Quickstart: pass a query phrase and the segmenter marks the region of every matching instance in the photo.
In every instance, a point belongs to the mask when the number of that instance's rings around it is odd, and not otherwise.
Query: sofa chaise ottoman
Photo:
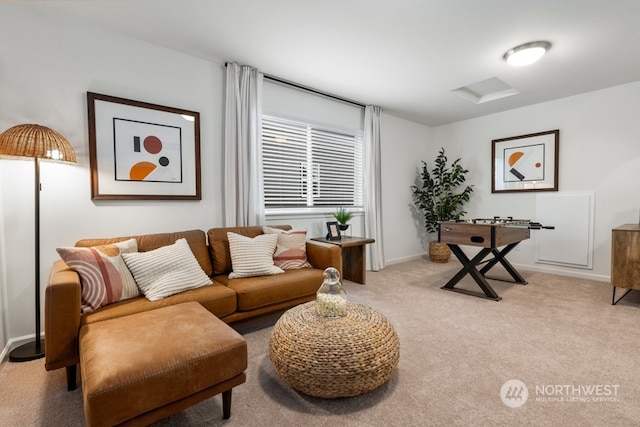
[[[222,393],[223,403],[223,419],[229,419],[232,388],[245,382],[245,370],[247,366],[247,342],[234,330],[196,302],[188,302],[94,323],[83,326],[80,332],[80,362],[82,377],[82,389],[86,422],[88,426],[145,425],[166,417],[217,394]]]

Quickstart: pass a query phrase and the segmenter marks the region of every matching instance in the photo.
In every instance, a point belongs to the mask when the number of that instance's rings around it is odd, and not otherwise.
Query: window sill
[[[299,208],[297,209],[273,209],[265,211],[265,217],[269,219],[279,219],[302,218],[324,218],[331,217],[336,210],[336,208],[315,208],[311,209]],[[364,208],[346,208],[351,212],[353,212],[354,216],[364,216]]]

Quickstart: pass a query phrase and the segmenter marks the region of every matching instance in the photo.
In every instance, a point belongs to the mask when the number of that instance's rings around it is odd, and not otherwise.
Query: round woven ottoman
[[[270,358],[276,371],[285,382],[298,391],[315,397],[328,398],[350,397],[359,395],[373,390],[389,380],[399,360],[399,339],[393,327],[386,317],[372,308],[361,304],[348,302],[347,316],[341,318],[333,319],[321,317],[316,313],[315,300],[293,308],[284,313],[274,326],[269,344]]]

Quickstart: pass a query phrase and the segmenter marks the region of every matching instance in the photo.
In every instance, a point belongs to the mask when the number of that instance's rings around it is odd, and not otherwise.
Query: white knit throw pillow
[[[174,244],[162,247],[151,251],[134,253],[122,254],[123,259],[131,272],[139,288],[148,300],[155,301],[186,290],[193,289],[210,284],[211,280],[204,272],[191,250],[185,238],[177,240]]]
[[[284,270],[274,265],[273,257],[278,237],[276,234],[263,234],[252,238],[240,235],[229,231],[227,235],[229,241],[229,245],[233,271],[229,275],[230,279],[269,275],[284,273]]]

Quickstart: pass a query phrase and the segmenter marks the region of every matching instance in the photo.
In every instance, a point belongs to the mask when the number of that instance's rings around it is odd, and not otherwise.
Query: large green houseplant
[[[464,202],[468,202],[473,189],[472,185],[464,185],[468,171],[460,163],[460,157],[449,165],[444,148],[441,148],[434,162],[434,166],[431,170],[427,162],[422,161],[422,166],[418,171],[419,176],[418,185],[411,186],[414,206],[422,213],[427,232],[432,234],[438,232],[439,222],[461,219],[467,213],[463,209]],[[447,262],[450,256],[450,250],[445,244],[439,243],[438,238],[433,238],[429,245],[429,253],[432,260],[438,262]]]

